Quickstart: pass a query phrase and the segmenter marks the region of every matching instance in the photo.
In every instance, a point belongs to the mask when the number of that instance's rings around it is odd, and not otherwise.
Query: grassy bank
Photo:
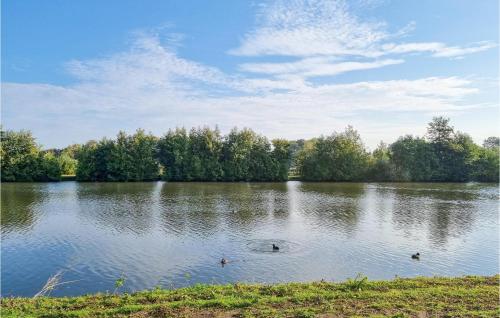
[[[188,288],[173,290],[158,289],[117,296],[101,294],[77,297],[59,298],[42,297],[38,298],[5,298],[1,299],[2,317],[167,317],[347,317],[355,316],[392,317],[498,317],[500,313],[499,304],[499,283],[500,275],[490,277],[433,278],[396,279],[391,281],[373,281],[355,280],[342,283],[332,283],[322,282],[267,285],[234,284],[230,285],[198,285]]]

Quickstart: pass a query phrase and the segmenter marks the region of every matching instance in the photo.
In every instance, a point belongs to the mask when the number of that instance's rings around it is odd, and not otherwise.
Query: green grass
[[[247,284],[209,285],[197,285],[187,288],[172,290],[157,289],[122,295],[100,294],[75,297],[54,298],[50,297],[30,298],[1,298],[1,317],[134,317],[138,318],[147,317],[499,317],[499,283],[500,275],[490,277],[474,276],[455,278],[427,278],[397,279],[390,281],[367,281],[360,278],[343,283],[315,282],[271,285]]]

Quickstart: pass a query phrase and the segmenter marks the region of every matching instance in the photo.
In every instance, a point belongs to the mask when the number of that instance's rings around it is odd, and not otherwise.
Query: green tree
[[[276,139],[272,141],[273,149],[272,156],[276,166],[274,169],[275,171],[275,180],[280,181],[284,181],[288,180],[288,174],[290,169],[292,158],[292,151],[290,147],[290,142],[284,139]]]
[[[367,175],[368,180],[375,181],[391,181],[395,179],[395,168],[391,160],[391,155],[390,150],[387,144],[381,142],[378,146],[373,152],[369,160]]]
[[[145,134],[144,130],[138,130],[133,136],[128,136],[123,132],[119,133],[116,140],[111,140],[104,138],[98,142],[90,142],[83,146],[77,153],[78,164],[76,176],[79,181],[145,181],[158,179],[159,173],[159,165],[157,157],[157,138],[149,134]]]
[[[188,175],[191,180],[204,181],[216,181],[221,180],[223,176],[223,172],[220,160],[222,152],[222,138],[218,129],[212,130],[208,127],[191,129],[189,136],[189,151],[188,158],[190,158],[189,171]]]
[[[107,165],[107,169],[109,170],[108,179],[114,181],[127,181],[132,179],[132,171],[134,170],[133,153],[133,143],[132,138],[122,131],[120,131],[117,136],[116,140],[113,145],[110,155],[110,159]]]
[[[477,156],[472,164],[472,170],[471,174],[473,180],[481,182],[499,182],[499,153],[498,149],[493,149],[484,147],[479,149]]]
[[[251,129],[244,129],[239,132],[235,127],[225,138],[223,143],[222,158],[222,162],[224,174],[224,179],[227,181],[250,181],[251,177],[249,170],[250,153],[251,153],[254,140],[256,138],[256,134]]]
[[[260,135],[254,134],[250,152],[250,153],[247,159],[248,171],[247,181],[273,181],[277,179],[276,173],[277,169],[271,150],[271,145],[269,141],[266,137]]]
[[[492,136],[493,137],[488,137],[488,138],[484,140],[483,145],[484,148],[494,149],[500,147],[500,138]]]
[[[130,171],[128,180],[137,181],[148,181],[157,179],[159,175],[159,164],[156,156],[157,142],[157,138],[150,134],[145,134],[145,131],[138,129],[135,134],[131,136],[131,166],[129,167]]]
[[[60,181],[62,172],[60,162],[53,152],[47,152],[43,154],[41,151],[38,155],[38,160],[40,168],[39,169],[39,175],[34,179],[37,181]]]
[[[353,181],[362,180],[366,173],[368,162],[368,155],[366,151],[359,135],[351,126],[348,126],[344,132],[340,133],[335,133],[327,137],[321,137],[314,141],[311,148],[304,147],[303,152],[300,156],[300,169],[301,177],[306,180],[319,181]]]
[[[1,145],[0,143],[2,165],[1,166],[1,181],[34,181],[40,173],[38,170],[38,154],[40,150],[31,132],[22,130],[18,132],[9,130],[5,131],[1,130]]]
[[[159,139],[157,147],[157,153],[158,159],[163,168],[162,179],[176,181],[184,181],[189,179],[188,175],[189,165],[190,140],[185,128],[179,129],[179,128],[174,131],[170,130],[163,137]]]
[[[469,171],[471,159],[473,155],[474,145],[471,139],[468,135],[459,132],[455,133],[454,128],[450,126],[448,118],[440,117],[434,117],[428,126],[427,133],[427,137],[431,143],[437,163],[433,170],[432,180],[437,181],[466,181],[469,176]]]
[[[424,139],[408,135],[400,138],[390,146],[390,150],[391,162],[394,166],[395,174],[395,179],[399,181],[427,181],[432,180],[434,170],[437,164],[437,160],[434,153],[432,145]]]
[[[67,153],[63,151],[60,156],[57,157],[61,170],[61,173],[65,175],[75,175],[76,171],[77,164],[77,160],[73,158]]]
[[[104,138],[98,142],[92,141],[81,147],[77,154],[78,166],[77,165],[76,178],[80,181],[109,181],[113,180],[110,174],[109,166],[111,161],[113,148],[114,148],[114,141]]]
[[[451,119],[440,116],[441,117],[434,117],[428,125],[427,136],[430,141],[435,144],[445,144],[451,142],[454,136],[454,129],[449,123]]]
[[[56,181],[60,180],[61,170],[60,164],[52,152],[42,152],[36,142],[30,131],[22,131],[17,132],[9,130],[5,131],[0,131],[1,141],[0,145],[1,165],[1,181]]]
[[[96,152],[98,145],[96,141],[90,141],[83,145],[76,151],[75,156],[78,162],[76,173],[76,179],[79,181],[96,181],[95,170],[96,172]]]

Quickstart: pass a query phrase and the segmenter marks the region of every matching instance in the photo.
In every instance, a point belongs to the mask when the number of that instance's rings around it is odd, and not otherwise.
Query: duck
[[[417,261],[420,257],[420,253],[418,251],[416,254],[412,254],[411,258],[413,259],[417,259]]]
[[[222,258],[220,262],[222,265],[227,264],[227,260],[224,258]]]
[[[272,244],[273,250],[274,251],[278,251],[279,249],[279,247],[274,244]]]

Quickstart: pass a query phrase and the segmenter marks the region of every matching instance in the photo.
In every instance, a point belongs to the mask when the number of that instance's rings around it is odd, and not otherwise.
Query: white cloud
[[[496,47],[497,45],[491,42],[481,42],[470,45],[466,47],[454,46],[448,46],[443,43],[437,42],[418,42],[416,43],[407,43],[397,44],[391,43],[382,45],[382,49],[379,55],[392,54],[414,53],[421,52],[431,52],[433,57],[462,57],[465,55],[484,51]]]
[[[461,57],[465,55],[483,51],[493,48],[497,46],[495,43],[489,42],[482,42],[466,47],[452,46],[454,47],[444,47],[439,50],[436,50],[433,56],[438,57]]]
[[[102,85],[108,84],[120,88],[141,89],[145,87],[156,87],[169,90],[174,90],[177,94],[196,84],[208,83],[215,85],[231,86],[232,81],[224,74],[215,68],[177,57],[174,49],[168,45],[162,45],[157,35],[142,34],[136,36],[129,51],[113,55],[107,58],[85,61],[72,61],[66,64],[69,72],[84,83],[98,83]]]
[[[401,59],[392,59],[376,60],[372,62],[344,62],[336,63],[331,61],[333,59],[321,57],[316,57],[312,58],[307,58],[295,62],[285,63],[245,63],[240,65],[240,69],[243,71],[256,73],[276,75],[277,74],[296,74],[305,77],[332,76],[347,72],[359,70],[364,70],[378,68],[390,65],[400,64],[405,61]]]
[[[286,1],[282,0],[263,6],[260,16],[259,26],[253,31],[246,35],[240,47],[230,50],[230,54],[251,56],[266,55],[307,56],[320,55],[347,55],[351,54],[362,55],[370,51],[371,46],[388,37],[384,29],[385,23],[372,23],[362,22],[348,11],[347,4],[343,1],[306,1],[300,0]]]
[[[354,15],[344,1],[296,0],[273,2],[262,8],[257,28],[246,35],[239,47],[230,52],[236,55],[254,56],[273,55],[286,56],[292,62],[248,62],[239,64],[239,73],[230,74],[213,67],[183,58],[176,52],[181,36],[175,34],[164,44],[156,34],[138,33],[128,50],[102,58],[66,63],[67,70],[77,79],[76,84],[64,85],[2,83],[2,114],[5,127],[14,129],[29,128],[49,146],[61,146],[104,136],[114,136],[119,129],[130,131],[142,127],[159,134],[177,126],[218,125],[224,132],[235,126],[252,128],[270,137],[307,138],[341,129],[348,124],[356,125],[363,134],[375,133],[367,139],[375,145],[382,137],[387,141],[410,128],[422,125],[411,120],[416,116],[426,116],[430,114],[466,112],[476,108],[492,106],[470,101],[479,92],[470,79],[446,76],[431,76],[418,79],[384,80],[337,84],[330,77],[346,72],[374,69],[406,62],[405,54],[428,53],[435,57],[457,57],[491,48],[496,44],[489,42],[474,43],[469,46],[448,46],[440,42],[414,42],[402,43],[397,40],[415,28],[414,22],[393,33],[388,32],[385,22],[364,22]],[[401,125],[388,125],[384,135],[380,133],[380,122],[366,116],[390,117],[411,114]],[[310,79],[324,76],[322,84],[316,84]]]
[[[139,38],[130,50],[101,59],[73,62],[68,66],[79,81],[75,84],[66,86],[39,84],[2,83],[3,122],[7,128],[29,128],[44,141],[58,140],[56,146],[114,135],[120,129],[132,130],[143,127],[159,134],[172,127],[179,126],[218,125],[225,131],[236,125],[251,127],[270,137],[286,137],[291,138],[310,137],[340,129],[347,124],[359,122],[357,118],[361,113],[374,112],[391,114],[409,112],[454,112],[479,106],[465,102],[467,98],[477,92],[471,81],[456,77],[432,77],[414,80],[370,81],[346,84],[313,85],[293,72],[315,71],[310,67],[291,67],[292,71],[282,71],[274,78],[243,78],[226,74],[217,69],[181,58],[167,46],[162,46],[155,37]],[[326,71],[330,73],[342,71],[340,67]],[[353,65],[338,63],[345,66],[353,70]]]
[[[379,57],[390,54],[398,54],[422,52],[432,52],[434,57],[460,57],[465,55],[482,51],[495,47],[495,43],[487,42],[475,43],[464,47],[458,46],[451,46],[438,42],[392,43],[386,41],[406,35],[415,28],[415,22],[411,22],[405,27],[393,33],[387,31],[387,27],[385,21],[373,22],[362,22],[350,9],[347,1],[341,0],[295,0],[291,1],[279,0],[263,6],[259,14],[260,18],[255,29],[245,35],[240,46],[229,51],[232,55],[255,56],[269,55],[307,57],[319,56],[340,57],[353,56],[369,58]]]

